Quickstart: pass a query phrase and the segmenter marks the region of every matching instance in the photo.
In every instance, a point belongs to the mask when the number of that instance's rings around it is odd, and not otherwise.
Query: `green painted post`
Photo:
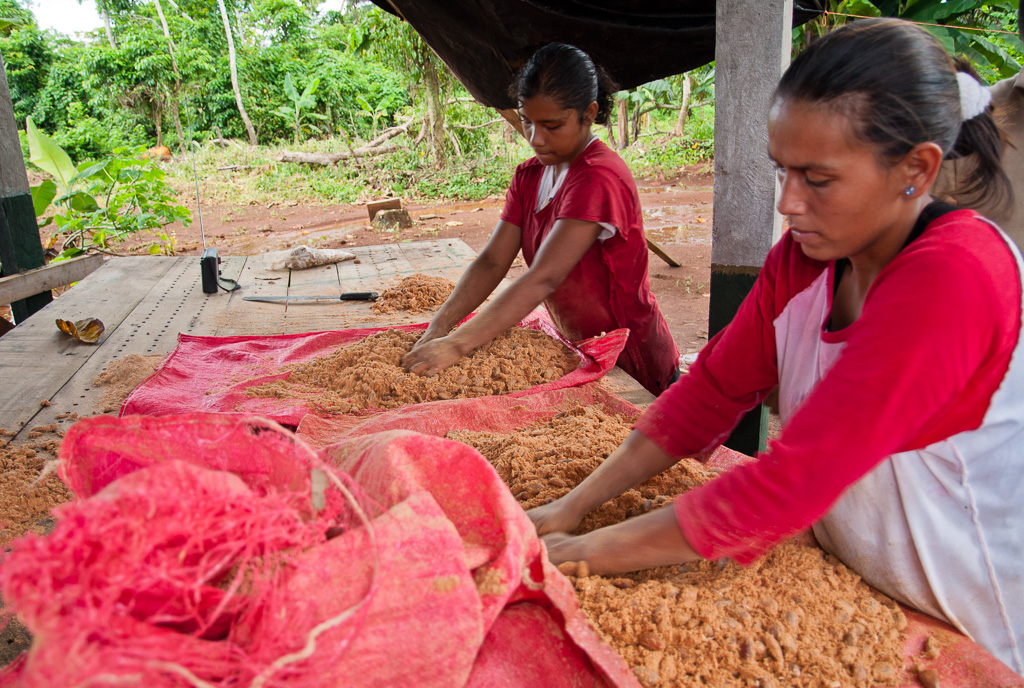
[[[711,276],[711,302],[709,306],[709,324],[708,333],[709,339],[723,329],[733,318],[743,300],[752,288],[758,273],[756,269],[742,270],[713,264]],[[744,416],[725,443],[727,447],[751,456],[765,448],[768,429],[769,415],[767,410],[762,404]]]
[[[26,172],[3,61],[0,56],[0,276],[7,276],[23,271],[43,266],[45,261]],[[19,323],[51,302],[52,294],[48,291],[10,304],[15,323]]]
[[[715,174],[712,236],[711,301],[709,305],[709,337],[726,327],[751,289],[770,248],[781,232],[781,218],[775,211],[775,173],[767,154],[766,116],[771,95],[789,61],[792,29],[792,0],[731,0],[716,4]],[[767,432],[768,412],[762,405],[745,416],[725,444],[734,450],[751,455],[764,448]]]

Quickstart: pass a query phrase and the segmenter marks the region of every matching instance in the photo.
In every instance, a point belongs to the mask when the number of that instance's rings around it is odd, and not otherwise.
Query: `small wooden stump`
[[[371,202],[366,205],[370,221],[372,222],[378,213],[385,210],[399,210],[402,208],[401,199],[395,198]]]
[[[403,228],[408,228],[413,226],[413,222],[408,212],[403,209],[389,209],[378,212],[372,220],[372,224],[373,228],[379,231],[395,232]]]

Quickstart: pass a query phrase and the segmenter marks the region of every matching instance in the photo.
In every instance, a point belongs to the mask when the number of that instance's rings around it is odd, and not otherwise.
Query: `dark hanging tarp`
[[[715,1],[702,0],[373,0],[376,5],[408,21],[476,99],[488,106],[504,110],[517,106],[507,92],[515,73],[536,49],[552,41],[567,42],[586,51],[609,72],[623,90],[654,80],[681,73],[713,61],[715,50]],[[796,26],[818,15],[817,0],[795,3],[793,22]]]

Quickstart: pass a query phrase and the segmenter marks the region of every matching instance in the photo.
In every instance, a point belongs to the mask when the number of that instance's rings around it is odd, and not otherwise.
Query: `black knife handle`
[[[379,296],[379,292],[349,292],[340,294],[340,300],[346,301],[351,300],[359,300],[376,301]]]

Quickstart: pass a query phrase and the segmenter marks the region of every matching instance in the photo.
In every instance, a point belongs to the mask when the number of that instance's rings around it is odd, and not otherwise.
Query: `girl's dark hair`
[[[778,85],[772,100],[789,99],[824,105],[848,116],[859,139],[876,147],[882,160],[889,165],[903,158],[915,145],[932,141],[941,147],[947,159],[972,156],[971,173],[952,194],[968,206],[983,200],[1004,211],[1014,200],[1011,184],[999,161],[1005,141],[993,118],[990,104],[982,114],[962,122],[957,71],[965,71],[978,78],[967,61],[952,59],[939,42],[924,30],[908,22],[892,18],[863,20],[838,28],[809,45],[790,65]]]
[[[582,122],[584,112],[591,102],[598,102],[598,112],[595,122],[599,124],[607,123],[612,104],[612,94],[618,90],[616,84],[602,68],[594,63],[586,53],[576,47],[561,43],[550,43],[535,52],[517,75],[510,90],[513,97],[519,101],[539,95],[549,97],[566,109],[576,109]]]

